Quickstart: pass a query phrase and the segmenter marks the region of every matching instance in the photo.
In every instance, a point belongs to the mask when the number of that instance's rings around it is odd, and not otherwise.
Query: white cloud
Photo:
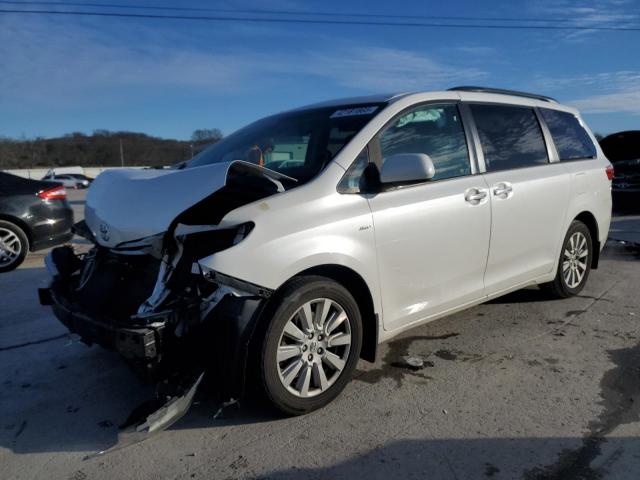
[[[621,71],[609,72],[587,73],[573,76],[557,77],[539,75],[532,81],[533,89],[551,94],[555,92],[568,92],[575,95],[574,91],[588,90],[599,93],[565,102],[586,113],[623,113],[640,114],[640,71],[623,70]]]
[[[560,77],[555,77],[547,75],[537,75],[532,82],[537,89],[552,90],[557,90],[565,88],[572,88],[572,89],[585,87],[592,88],[600,92],[609,93],[633,88],[640,85],[640,71],[624,70],[620,71],[610,72],[589,73],[572,76]]]
[[[572,0],[546,0],[528,3],[531,14],[557,20],[570,19],[568,22],[561,21],[557,22],[553,21],[549,24],[556,26],[570,26],[583,28],[609,26],[614,27],[635,26],[640,18],[636,8],[626,0],[601,0],[597,2],[583,0],[576,2]],[[569,42],[575,43],[589,40],[593,35],[603,32],[596,30],[569,30],[565,31],[556,31],[553,38],[561,38]]]
[[[52,102],[67,101],[121,87],[138,87],[161,88],[178,86],[205,89],[231,88],[244,74],[241,64],[233,63],[233,56],[177,48],[166,40],[146,31],[134,36],[141,40],[140,44],[132,43],[81,27],[63,28],[59,25],[49,24],[28,23],[0,28],[0,69],[3,73],[0,77],[0,97]]]
[[[588,27],[603,23],[607,23],[611,24],[632,22],[638,20],[639,16],[633,7],[629,8],[629,2],[616,0],[582,1],[576,2],[572,0],[547,0],[529,4],[531,11],[537,15],[543,15],[547,18],[570,19],[572,25]]]
[[[232,46],[221,43],[194,42],[175,33],[169,37],[166,31],[135,24],[120,25],[108,35],[91,24],[31,20],[11,23],[0,21],[0,100],[57,106],[92,105],[121,100],[124,105],[128,94],[142,91],[163,94],[171,89],[206,92],[219,95],[257,90],[275,82],[284,82],[301,75],[325,79],[335,85],[370,92],[439,88],[460,82],[465,83],[486,77],[485,73],[478,69],[445,64],[421,53],[399,49],[329,44],[324,50],[302,49],[294,54],[244,48],[241,41]]]
[[[569,102],[568,103],[584,113],[630,113],[636,115],[640,115],[640,85],[639,87],[607,94],[593,96]]]
[[[355,47],[332,53],[312,54],[304,69],[307,73],[329,78],[343,86],[371,91],[391,91],[442,88],[454,83],[474,81],[488,76],[485,72],[474,68],[456,67],[438,62],[427,56],[411,51],[374,47]]]

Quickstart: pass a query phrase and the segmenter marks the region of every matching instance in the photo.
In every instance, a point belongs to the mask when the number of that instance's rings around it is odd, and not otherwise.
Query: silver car
[[[62,184],[65,188],[78,189],[85,189],[89,187],[90,183],[89,178],[81,178],[84,176],[79,176],[75,174],[61,174],[49,173],[43,177],[42,180],[47,181],[57,182]]]

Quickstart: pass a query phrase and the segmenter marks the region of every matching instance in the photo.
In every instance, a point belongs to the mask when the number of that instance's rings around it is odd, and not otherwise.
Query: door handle
[[[513,189],[510,183],[506,182],[502,182],[494,186],[493,190],[493,194],[496,196],[503,198],[507,198],[513,191]]]
[[[479,188],[469,188],[465,193],[464,197],[467,202],[473,205],[477,205],[478,204],[487,197],[487,191]]]

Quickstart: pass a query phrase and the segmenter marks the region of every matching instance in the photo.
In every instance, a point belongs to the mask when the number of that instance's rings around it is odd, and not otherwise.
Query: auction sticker
[[[374,113],[378,108],[378,106],[371,106],[369,107],[361,107],[345,109],[338,110],[333,113],[330,118],[338,118],[350,116],[364,115],[368,115]]]

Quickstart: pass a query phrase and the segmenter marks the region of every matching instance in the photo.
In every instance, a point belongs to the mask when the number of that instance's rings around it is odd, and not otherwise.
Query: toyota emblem
[[[101,238],[105,241],[108,241],[110,237],[109,236],[109,229],[107,225],[103,223],[101,223],[99,227],[100,234]]]

